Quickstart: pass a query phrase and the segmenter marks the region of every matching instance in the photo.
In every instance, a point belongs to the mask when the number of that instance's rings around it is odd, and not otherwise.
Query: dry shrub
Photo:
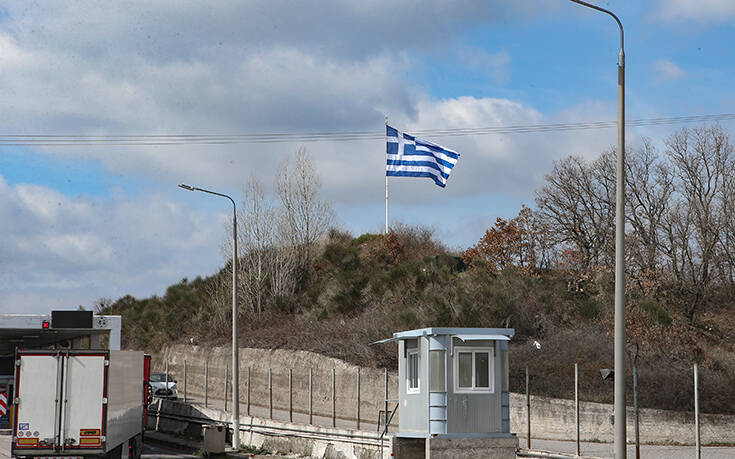
[[[548,333],[546,339],[540,339],[541,349],[537,349],[532,338],[523,342],[510,342],[510,385],[512,391],[525,392],[525,365],[528,364],[531,377],[531,391],[535,394],[561,398],[574,397],[574,363],[580,363],[580,395],[582,399],[608,402],[612,401],[613,384],[603,383],[598,369],[605,367],[612,368],[613,362],[613,343],[607,337],[604,330],[592,324],[587,324],[576,328],[560,329],[553,333]]]
[[[330,318],[319,320],[303,315],[292,315],[268,313],[242,327],[240,331],[240,346],[245,347],[268,349],[276,349],[280,348],[309,351],[344,360],[353,364],[365,367],[384,367],[397,368],[395,345],[386,345],[368,346],[372,342],[392,336],[393,331],[388,323],[374,311],[366,311],[359,316],[350,318]]]

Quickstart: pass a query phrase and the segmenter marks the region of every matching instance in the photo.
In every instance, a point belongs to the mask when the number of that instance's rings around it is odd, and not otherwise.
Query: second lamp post
[[[239,450],[240,443],[239,438],[239,363],[238,332],[237,283],[237,221],[236,204],[234,200],[228,195],[204,189],[183,184],[178,187],[190,191],[198,191],[222,197],[229,199],[233,206],[233,243],[232,266],[232,339],[232,399],[233,413],[232,417],[233,427],[232,445],[235,450]]]

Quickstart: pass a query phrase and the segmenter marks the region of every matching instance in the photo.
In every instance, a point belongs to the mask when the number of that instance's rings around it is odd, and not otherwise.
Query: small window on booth
[[[455,366],[455,383],[457,392],[493,392],[493,356],[492,349],[474,349],[464,348],[460,350],[456,347]]]
[[[416,349],[414,350],[410,350],[407,355],[407,392],[411,393],[414,392],[419,392],[419,357],[418,350]]]
[[[429,390],[432,392],[444,392],[446,391],[445,350],[429,350],[430,362],[430,386]]]

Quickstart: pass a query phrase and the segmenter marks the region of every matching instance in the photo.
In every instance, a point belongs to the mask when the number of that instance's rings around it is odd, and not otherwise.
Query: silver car
[[[166,373],[151,373],[150,378],[150,383],[152,395],[156,397],[176,400],[178,396],[178,392],[176,382],[169,373],[168,378],[168,382],[166,382]]]

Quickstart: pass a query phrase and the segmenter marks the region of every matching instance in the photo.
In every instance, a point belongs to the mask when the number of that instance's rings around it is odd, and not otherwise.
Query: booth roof
[[[454,336],[464,341],[473,340],[502,340],[507,341],[514,335],[515,331],[511,328],[424,328],[394,333],[392,338],[388,338],[371,343],[371,345],[397,341],[403,339],[410,339],[422,336],[434,336],[445,335]]]

